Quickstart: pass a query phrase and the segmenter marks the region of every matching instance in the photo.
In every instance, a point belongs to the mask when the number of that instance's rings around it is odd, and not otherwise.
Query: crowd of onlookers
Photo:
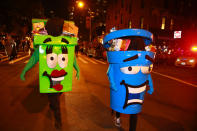
[[[27,52],[31,53],[31,48],[33,48],[33,42],[31,38],[32,37],[26,36],[22,37],[14,35],[12,35],[8,33],[0,33],[0,49],[1,51],[5,51],[5,56],[6,54],[9,59],[10,60],[14,60],[12,59],[17,58],[17,52],[20,51]]]
[[[21,37],[15,35],[11,35],[7,33],[0,33],[0,49],[1,51],[5,51],[5,53],[8,57],[10,61],[11,60],[17,57],[17,52],[20,51],[25,52],[29,52],[29,54],[32,54],[33,50],[33,41],[31,36],[27,36]],[[186,53],[185,50],[180,48],[181,47],[170,46],[162,45],[164,46],[158,45],[160,46],[156,46],[155,65],[155,66],[162,65],[174,65],[174,63],[178,57],[185,54]],[[106,50],[101,43],[95,44],[91,44],[87,42],[82,42],[77,45],[75,49],[76,53],[77,56],[79,51],[80,52],[88,56],[100,59],[106,59]]]

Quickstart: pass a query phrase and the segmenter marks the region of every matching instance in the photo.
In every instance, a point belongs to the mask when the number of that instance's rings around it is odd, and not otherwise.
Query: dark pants
[[[118,112],[116,112],[116,118],[120,118],[120,113]]]
[[[116,118],[120,118],[120,113],[118,112],[116,112],[112,109],[112,116],[114,113],[115,112]]]
[[[137,121],[137,114],[130,114],[130,118],[129,122],[130,120],[129,125],[129,131],[136,131]],[[116,118],[120,118],[120,113],[118,112],[116,112]],[[112,115],[114,113],[113,109],[112,111]]]
[[[55,119],[55,126],[60,126],[60,128],[62,124],[61,119],[60,103],[60,95],[63,93],[50,93],[49,95],[48,93],[49,106],[52,111],[53,111]]]
[[[137,121],[137,114],[130,114],[130,124],[129,131],[136,131]]]

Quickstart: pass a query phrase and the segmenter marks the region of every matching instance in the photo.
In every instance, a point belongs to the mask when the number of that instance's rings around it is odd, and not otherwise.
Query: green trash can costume
[[[77,72],[76,76],[79,80],[79,68],[76,61],[75,53],[75,47],[77,44],[77,40],[78,38],[71,33],[69,33],[73,35],[66,35],[68,36],[63,35],[55,37],[50,35],[40,35],[38,34],[34,35],[34,50],[35,50],[21,74],[21,79],[24,80],[25,73],[30,69],[39,61],[39,75],[40,93],[54,93],[71,91],[72,89],[72,84],[73,66]],[[31,23],[35,23],[44,22],[45,25],[47,20],[36,19],[37,20],[33,19]],[[46,29],[42,30],[42,34],[46,34],[43,32]],[[69,21],[64,21],[67,22]]]

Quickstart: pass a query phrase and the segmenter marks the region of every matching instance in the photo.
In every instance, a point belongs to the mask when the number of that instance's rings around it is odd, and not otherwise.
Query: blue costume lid
[[[147,39],[144,39],[145,44],[147,45],[151,44],[151,43],[153,40],[153,34],[150,32],[146,30],[142,29],[121,29],[123,30],[118,30],[110,33],[104,37],[103,42],[105,48],[109,48],[110,46],[111,45],[107,42],[113,39],[121,38],[123,37],[136,36],[143,37]]]

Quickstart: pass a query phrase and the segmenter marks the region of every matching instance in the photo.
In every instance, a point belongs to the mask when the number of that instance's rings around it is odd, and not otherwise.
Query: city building
[[[79,2],[78,0],[74,0],[70,3],[72,3],[69,9],[69,20],[73,20],[79,28],[79,40],[86,41],[95,41],[101,34],[102,36],[103,31],[105,31],[105,26],[107,9],[108,5],[108,0],[95,0],[83,1],[84,3],[84,7],[82,8],[77,7],[76,3]]]
[[[111,0],[107,11],[106,24],[106,33],[109,33],[112,28],[118,29],[133,28],[139,28],[148,30],[154,34],[154,43],[157,45],[178,45],[186,43],[186,44],[190,43],[191,44],[197,42],[196,35],[197,31],[197,27],[195,23],[197,22],[197,13],[195,5],[196,1],[194,0]],[[181,38],[174,38],[174,31],[181,31]]]

